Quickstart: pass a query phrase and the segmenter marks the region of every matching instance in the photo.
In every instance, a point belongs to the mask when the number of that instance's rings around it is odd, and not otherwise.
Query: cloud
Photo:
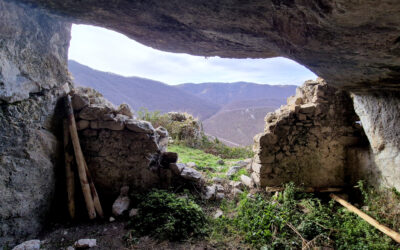
[[[316,75],[303,66],[291,60],[281,57],[266,59],[230,59],[215,57],[208,58],[180,53],[173,53],[156,50],[138,43],[119,33],[102,28],[85,25],[72,25],[72,38],[69,51],[69,58],[88,66],[98,70],[110,72],[126,76],[137,76],[156,80],[171,84],[176,84],[188,82],[198,83],[203,82],[229,82],[244,81],[271,84],[300,84],[309,79],[315,79]]]

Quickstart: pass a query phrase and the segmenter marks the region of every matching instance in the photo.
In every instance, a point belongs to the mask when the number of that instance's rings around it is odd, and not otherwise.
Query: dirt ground
[[[39,237],[42,241],[41,249],[47,249],[51,250],[56,249],[66,249],[70,246],[73,246],[75,241],[82,239],[96,239],[97,247],[89,248],[94,250],[101,249],[107,250],[114,249],[152,249],[173,250],[190,249],[192,250],[217,249],[205,241],[167,242],[169,241],[160,242],[149,237],[141,237],[132,245],[128,245],[127,242],[123,237],[127,235],[128,231],[126,227],[127,222],[123,221],[116,221],[114,222],[90,222],[83,224],[68,225],[54,224]]]

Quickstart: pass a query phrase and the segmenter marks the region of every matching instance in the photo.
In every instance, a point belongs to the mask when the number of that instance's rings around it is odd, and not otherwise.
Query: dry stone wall
[[[328,86],[323,79],[319,78],[315,81],[307,81],[296,90],[296,95],[289,98],[287,104],[276,111],[267,114],[265,132],[255,136],[254,150],[256,154],[252,164],[252,180],[261,187],[281,185],[290,181],[310,187],[344,186],[351,179],[347,173],[347,161],[346,157],[348,148],[356,146],[361,143],[364,137],[361,127],[356,123],[358,119],[354,111],[350,97],[344,92]]]
[[[96,185],[103,195],[118,195],[119,191],[122,186],[130,186],[132,190],[138,191],[161,185],[164,179],[171,175],[167,169],[161,169],[160,165],[162,154],[167,149],[168,133],[165,129],[161,127],[154,129],[151,123],[133,119],[133,114],[128,105],[123,104],[116,108],[99,93],[92,89],[88,88],[77,88],[75,93],[72,98],[72,104],[76,114],[77,127],[79,132],[82,147],[89,168],[93,176]]]

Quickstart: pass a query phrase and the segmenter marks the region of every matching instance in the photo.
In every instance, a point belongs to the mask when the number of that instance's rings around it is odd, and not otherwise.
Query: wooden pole
[[[104,218],[104,215],[102,207],[98,196],[97,191],[95,187],[94,183],[88,168],[86,162],[85,163],[85,169],[87,176],[93,199],[94,206],[96,211],[101,218]]]
[[[75,219],[75,201],[74,199],[75,189],[74,174],[72,169],[71,166],[73,160],[73,156],[69,150],[70,141],[68,124],[68,120],[64,119],[63,123],[64,135],[64,150],[65,164],[66,182],[68,201],[68,208],[71,219]]]
[[[322,188],[306,187],[302,187],[304,188],[299,188],[299,192],[312,193],[316,193],[333,192],[339,192],[343,191],[343,188]],[[266,192],[270,193],[273,192],[278,192],[283,191],[286,189],[283,187],[266,187]]]
[[[330,197],[342,205],[350,211],[357,214],[359,216],[373,226],[382,232],[390,237],[398,243],[400,243],[400,234],[389,228],[381,224],[377,221],[357,208],[352,205],[343,199],[334,194],[330,194]]]
[[[76,124],[72,107],[71,102],[71,98],[68,94],[65,99],[67,111],[69,129],[71,137],[78,169],[79,176],[82,189],[88,213],[90,219],[95,219],[96,215],[90,188],[87,177],[85,167],[86,163],[80,146],[79,139],[76,127]]]

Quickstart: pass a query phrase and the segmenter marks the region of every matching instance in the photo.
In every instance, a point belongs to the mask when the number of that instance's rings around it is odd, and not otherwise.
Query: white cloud
[[[176,84],[188,82],[200,83],[201,82],[230,82],[243,81],[272,84],[300,84],[306,80],[317,78],[314,74],[302,65],[288,59],[280,57],[268,59],[230,59],[215,57],[204,58],[205,57],[159,51],[145,46],[134,41],[119,33],[102,28],[84,25],[73,25],[72,30],[72,38],[69,53],[69,58],[88,66],[98,70],[110,72],[126,76],[136,76],[143,77],[160,81],[170,84]]]

